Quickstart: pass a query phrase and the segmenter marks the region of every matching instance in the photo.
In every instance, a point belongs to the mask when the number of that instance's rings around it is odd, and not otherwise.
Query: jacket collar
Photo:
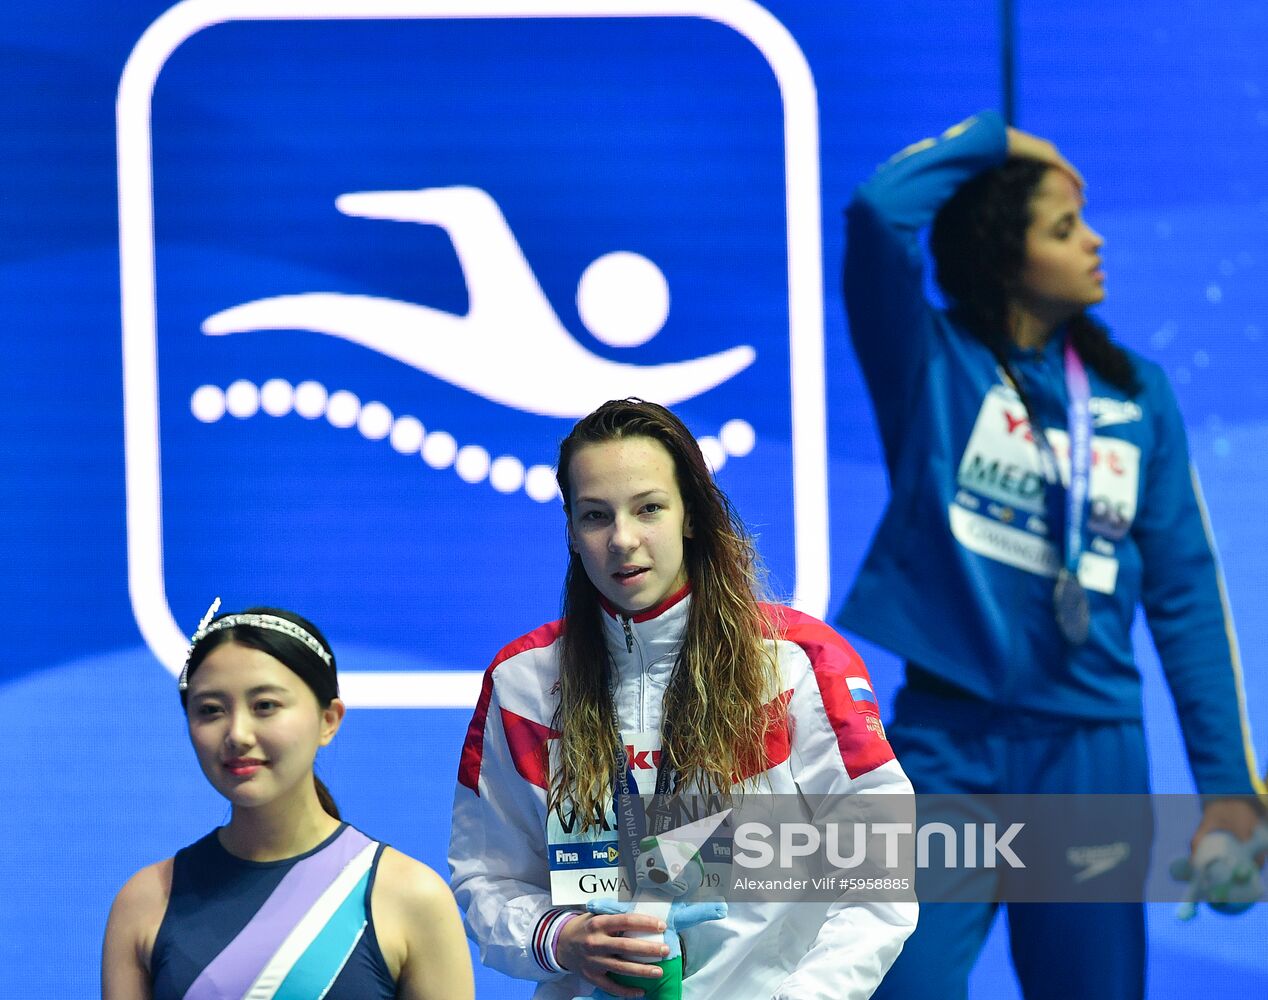
[[[626,615],[600,595],[603,628],[609,653],[618,674],[640,669],[656,674],[671,672],[683,644],[691,599],[689,583],[655,606],[633,615]]]
[[[1014,364],[1032,364],[1042,359],[1047,362],[1061,362],[1068,333],[1068,327],[1065,323],[1054,330],[1042,346],[1035,348],[1022,348],[1011,342],[1007,349],[1007,354],[1010,362]]]

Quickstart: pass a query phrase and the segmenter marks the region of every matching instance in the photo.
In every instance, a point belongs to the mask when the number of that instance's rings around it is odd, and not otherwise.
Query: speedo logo
[[[1104,874],[1121,864],[1130,854],[1130,846],[1127,842],[1121,841],[1109,844],[1078,847],[1072,847],[1067,850],[1067,862],[1073,867],[1081,869],[1074,876],[1074,882],[1083,882]]]
[[[1092,397],[1089,402],[1089,407],[1096,428],[1136,422],[1142,419],[1143,411],[1138,404],[1130,400],[1120,400],[1103,397]]]

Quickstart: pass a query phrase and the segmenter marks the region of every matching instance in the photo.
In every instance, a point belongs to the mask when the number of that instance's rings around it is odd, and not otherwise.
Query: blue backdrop
[[[449,802],[474,676],[505,641],[557,614],[564,529],[547,469],[572,418],[619,384],[671,399],[713,457],[719,479],[757,534],[775,592],[822,616],[841,602],[884,502],[884,476],[867,398],[846,339],[837,281],[842,254],[840,211],[854,185],[897,148],[1001,100],[998,4],[984,0],[923,0],[895,5],[715,2],[717,16],[601,17],[602,3],[507,4],[522,16],[439,18],[420,0],[409,17],[372,17],[374,4],[296,3],[189,3],[161,20],[165,3],[13,0],[0,27],[0,314],[7,352],[0,374],[3,445],[0,704],[15,757],[0,779],[7,904],[0,911],[1,993],[74,997],[94,994],[100,936],[111,897],[130,872],[195,839],[226,815],[189,753],[170,670],[212,595],[234,608],[264,600],[308,613],[332,637],[353,711],[320,767],[347,814],[366,830],[443,870]],[[1253,0],[1210,6],[1172,0],[1149,6],[1017,4],[1017,123],[1056,140],[1089,178],[1089,219],[1106,237],[1110,295],[1101,313],[1122,340],[1163,363],[1177,390],[1215,526],[1245,659],[1251,719],[1266,726],[1268,619],[1257,599],[1268,562],[1268,195],[1261,182],[1268,145],[1268,14]],[[1151,996],[1240,996],[1268,988],[1264,912],[1182,926],[1163,905],[1151,908]],[[1139,643],[1156,788],[1191,788],[1168,698],[1144,631]],[[974,976],[979,997],[1015,995],[998,933]],[[894,659],[861,643],[883,701],[899,680]],[[480,970],[480,995],[526,996],[527,987]]]

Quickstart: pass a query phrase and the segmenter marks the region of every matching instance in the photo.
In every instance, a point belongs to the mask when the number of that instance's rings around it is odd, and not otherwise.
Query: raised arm
[[[901,435],[904,416],[909,413],[933,328],[933,310],[925,296],[925,266],[920,234],[931,222],[940,207],[966,179],[1005,160],[1010,142],[1002,118],[987,111],[947,130],[940,138],[920,141],[895,155],[858,188],[846,212],[847,236],[844,277],[844,293],[851,338],[867,381],[888,453],[894,454]]]

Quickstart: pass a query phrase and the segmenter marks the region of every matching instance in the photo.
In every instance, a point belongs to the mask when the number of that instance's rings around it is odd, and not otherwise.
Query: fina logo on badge
[[[402,232],[427,229],[444,234],[456,256],[468,302],[462,311],[409,294],[372,294],[310,279],[302,292],[287,280],[247,295],[208,296],[191,323],[170,324],[158,304],[180,298],[186,287],[164,287],[156,229],[155,131],[165,119],[154,113],[158,77],[179,49],[214,26],[271,29],[277,24],[354,20],[389,30],[393,23],[518,18],[616,18],[645,13],[670,18],[703,18],[726,26],[757,48],[778,80],[783,119],[783,169],[788,308],[787,340],[792,467],[771,472],[792,480],[795,604],[822,616],[828,594],[817,129],[813,82],[796,42],[765,10],[746,1],[649,5],[643,13],[624,3],[563,3],[532,10],[519,3],[438,4],[240,3],[191,0],[164,14],[140,39],[123,73],[118,100],[121,277],[123,290],[129,587],[139,627],[157,658],[175,674],[188,642],[169,605],[164,523],[182,518],[179,488],[165,504],[159,432],[177,439],[191,419],[204,426],[296,414],[389,443],[398,453],[419,455],[431,469],[451,469],[468,485],[487,481],[497,494],[545,503],[557,500],[550,460],[557,432],[526,432],[524,453],[459,443],[471,431],[376,401],[366,402],[339,382],[341,371],[317,343],[337,341],[511,415],[577,418],[605,399],[633,394],[672,405],[699,399],[760,364],[765,347],[737,334],[719,349],[651,362],[613,360],[585,347],[544,292],[535,263],[493,191],[476,184],[422,184],[416,187],[346,187],[327,199],[299,190],[292,210],[319,226],[353,222],[343,239],[383,240],[385,223]],[[593,339],[634,356],[664,330],[675,290],[657,260],[618,246],[581,267],[576,286],[577,316]],[[201,357],[216,344],[246,344],[234,358],[267,355],[270,336],[306,334],[323,376],[289,380],[277,372],[212,379],[193,369],[176,373],[189,390],[181,414],[164,407],[157,380],[186,355]],[[369,671],[341,669],[345,700],[358,705],[433,706],[472,704],[479,674],[468,670]],[[696,432],[713,467],[745,458],[754,447],[753,414],[740,411]],[[208,273],[208,288],[228,287]],[[497,500],[480,500],[493,513]]]

